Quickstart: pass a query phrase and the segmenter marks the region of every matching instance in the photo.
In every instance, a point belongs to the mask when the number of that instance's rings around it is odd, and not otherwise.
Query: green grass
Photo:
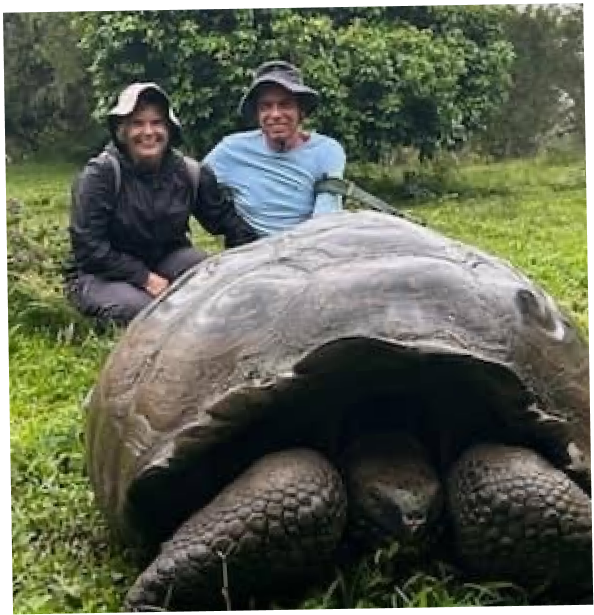
[[[59,290],[58,263],[63,253],[69,186],[76,169],[68,165],[29,165],[7,167],[7,197],[20,200],[24,206],[9,236],[9,312],[14,613],[116,612],[137,571],[129,554],[111,540],[103,518],[96,509],[84,469],[82,401],[119,333],[98,334],[65,306]],[[439,168],[416,172],[412,188],[403,185],[401,170],[353,167],[350,174],[374,192],[445,233],[508,259],[545,287],[574,318],[586,335],[588,322],[587,285],[585,165],[581,160],[558,165],[542,160],[457,168],[446,174]],[[332,608],[527,604],[528,596],[513,587],[463,582],[452,570],[438,563],[394,577],[391,558],[379,553],[355,567],[342,570],[331,585],[312,590],[302,608]],[[28,259],[30,247],[23,238],[31,238],[47,259]],[[199,237],[203,246],[218,250],[219,242]],[[21,252],[13,254],[17,243]]]

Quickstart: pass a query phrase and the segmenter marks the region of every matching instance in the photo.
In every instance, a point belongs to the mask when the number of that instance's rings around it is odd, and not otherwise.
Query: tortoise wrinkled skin
[[[572,562],[571,577],[562,578],[564,563],[554,569],[561,585],[581,574],[591,592],[591,533],[588,344],[546,293],[504,261],[402,219],[371,212],[343,213],[315,218],[286,233],[213,256],[182,277],[133,322],[111,354],[87,402],[86,440],[89,472],[97,501],[113,527],[126,541],[142,545],[164,544],[161,556],[131,590],[126,607],[137,610],[166,606],[177,583],[180,608],[224,607],[211,579],[220,577],[220,563],[213,554],[233,543],[230,553],[247,552],[244,563],[233,570],[236,590],[261,591],[255,576],[275,587],[276,572],[282,581],[331,556],[336,543],[349,534],[346,508],[351,490],[340,481],[345,452],[365,431],[406,431],[420,438],[445,481],[445,507],[452,515],[453,534],[459,542],[460,561],[479,574],[510,575],[515,581],[531,581],[531,571],[522,572],[522,546],[507,570],[505,544],[517,541],[517,534],[547,533],[533,518],[546,513],[570,521],[551,522],[558,534],[573,537],[558,547]],[[539,584],[547,576],[546,563],[557,550],[530,543],[528,560]],[[291,547],[292,515],[304,520],[305,534],[319,537],[300,549]],[[473,510],[501,504],[507,500],[495,522]],[[269,555],[276,527],[283,527],[276,550],[288,554],[287,561]],[[567,506],[547,508],[559,493],[567,494]],[[298,500],[302,479],[305,491],[321,498]],[[526,518],[515,524],[509,517],[529,509]],[[269,533],[260,541],[256,529],[261,521]],[[501,555],[489,570],[484,567],[493,552]],[[224,525],[219,543],[212,528]],[[482,524],[491,522],[489,541]],[[206,573],[199,561],[217,571]]]

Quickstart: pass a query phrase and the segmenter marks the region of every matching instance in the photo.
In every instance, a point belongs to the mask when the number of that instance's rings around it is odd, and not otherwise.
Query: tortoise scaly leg
[[[220,493],[211,503],[188,519],[162,548],[159,556],[139,577],[127,595],[125,610],[136,611],[165,609],[200,610],[207,608],[224,608],[238,596],[242,599],[261,592],[266,593],[282,584],[313,570],[330,561],[343,532],[346,515],[346,502],[341,479],[329,462],[316,452],[305,449],[294,449],[268,455],[259,460]],[[228,589],[223,582],[223,559],[228,583]],[[224,597],[222,589],[228,590],[230,595]]]
[[[470,449],[455,463],[449,476],[448,497],[456,542],[462,559],[469,568],[482,575],[509,579],[521,585],[538,586],[550,584],[560,589],[570,589],[573,594],[592,591],[592,564],[591,501],[587,494],[564,474],[535,452],[518,447],[484,444]]]

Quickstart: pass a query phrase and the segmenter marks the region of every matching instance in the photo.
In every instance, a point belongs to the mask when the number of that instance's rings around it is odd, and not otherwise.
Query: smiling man
[[[232,189],[236,211],[254,231],[252,239],[286,230],[316,215],[339,211],[342,207],[341,197],[327,193],[314,195],[314,183],[326,175],[330,177],[343,177],[346,160],[344,149],[336,140],[316,132],[303,130],[302,122],[316,108],[319,98],[318,92],[305,84],[298,68],[285,61],[271,61],[263,64],[256,70],[254,80],[240,102],[239,111],[245,121],[260,125],[258,129],[227,136],[205,157],[205,161],[215,172],[219,181]],[[232,241],[226,241],[227,248],[238,244]]]

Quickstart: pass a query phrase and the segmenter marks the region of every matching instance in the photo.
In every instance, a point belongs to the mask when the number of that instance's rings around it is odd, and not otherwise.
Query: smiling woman
[[[170,104],[167,94],[156,83],[135,83],[125,88],[120,94],[117,103],[108,113],[108,127],[115,144],[135,162],[140,162],[156,168],[160,165],[169,147],[180,145],[182,141],[181,124]]]
[[[125,325],[183,273],[206,257],[206,253],[193,247],[188,236],[190,215],[194,216],[207,231],[214,235],[224,234],[236,246],[246,233],[245,225],[236,213],[232,201],[224,197],[210,168],[184,156],[172,148],[182,143],[181,125],[172,108],[167,94],[156,83],[134,83],[123,90],[106,120],[113,140],[99,156],[90,160],[73,186],[70,234],[72,251],[66,270],[66,295],[84,315]]]

